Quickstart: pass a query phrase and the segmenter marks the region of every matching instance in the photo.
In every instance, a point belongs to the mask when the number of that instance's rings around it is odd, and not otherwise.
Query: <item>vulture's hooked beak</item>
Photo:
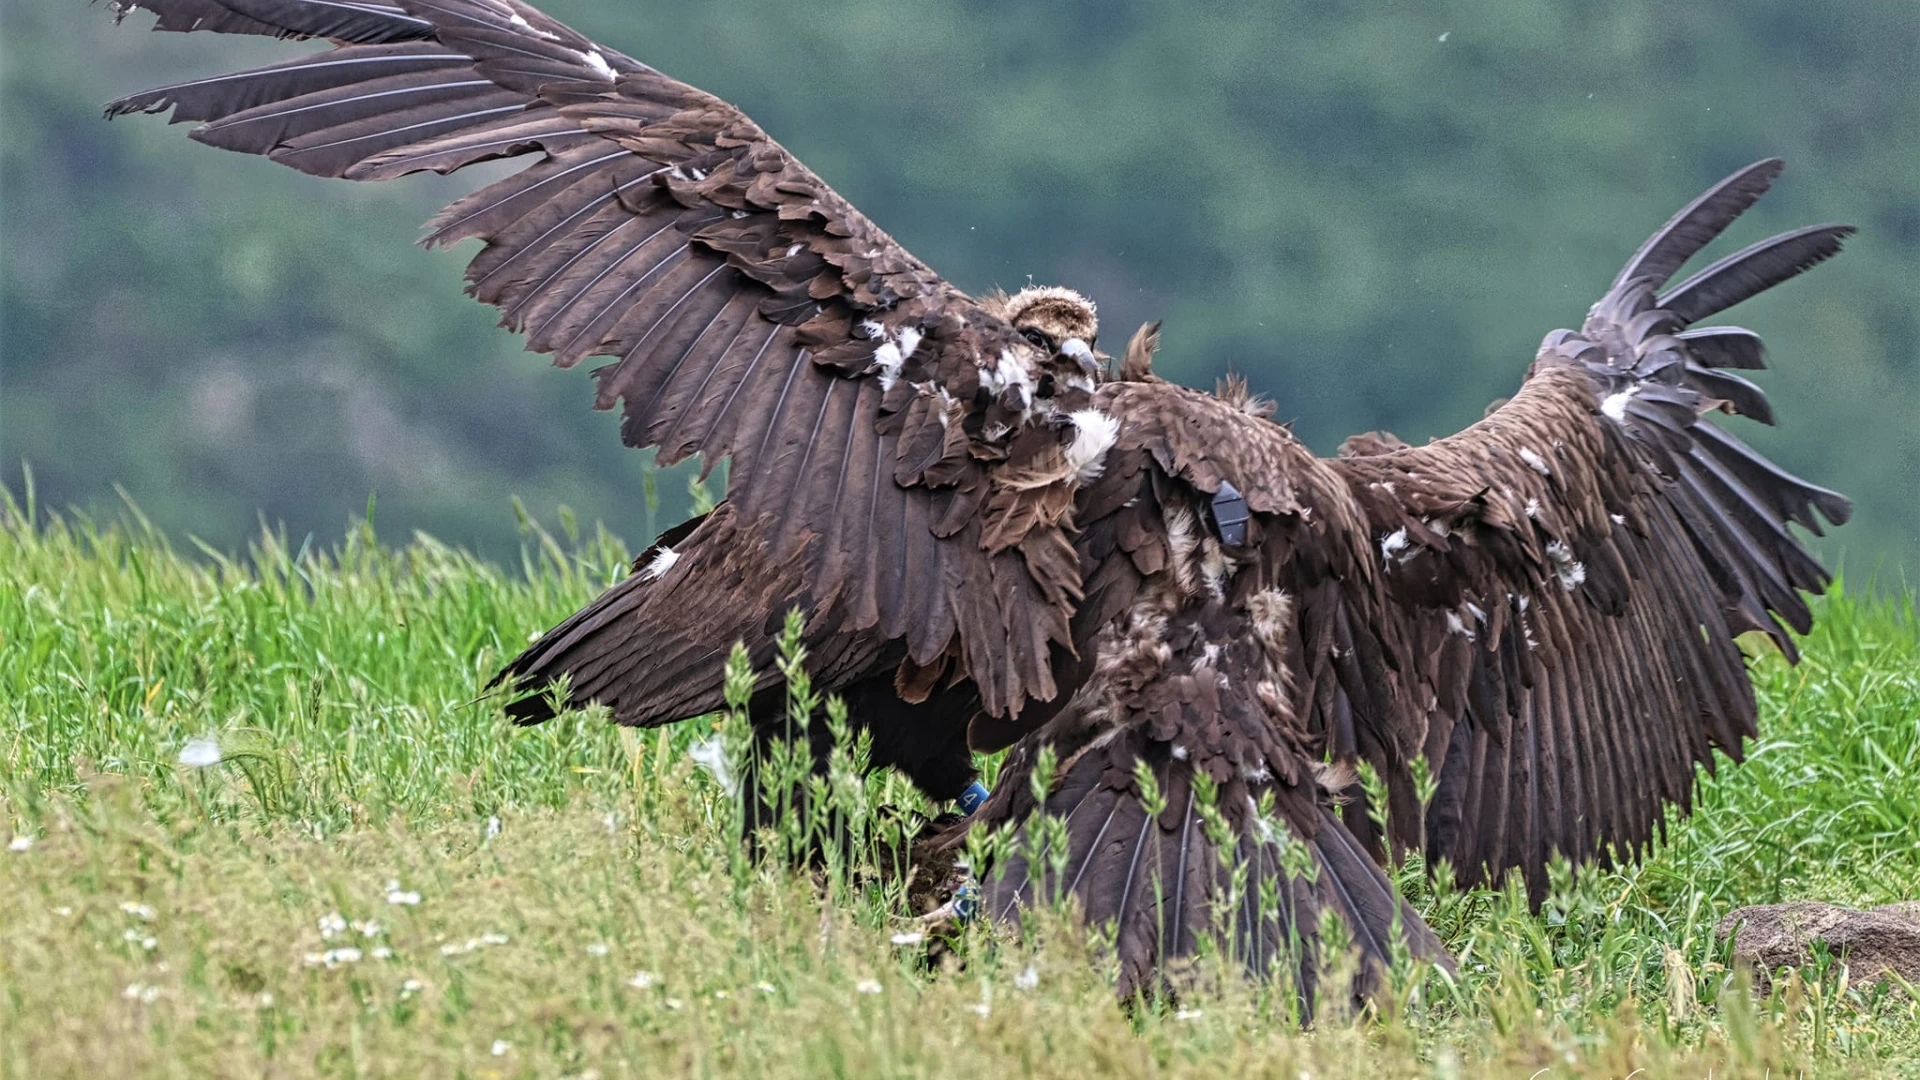
[[[1072,360],[1078,364],[1084,373],[1091,377],[1096,377],[1104,370],[1106,362],[1109,358],[1097,352],[1085,341],[1077,336],[1064,341],[1059,349],[1059,355]]]

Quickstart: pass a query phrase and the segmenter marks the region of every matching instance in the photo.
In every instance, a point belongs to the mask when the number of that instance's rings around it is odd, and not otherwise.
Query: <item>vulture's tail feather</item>
[[[1329,915],[1340,918],[1358,961],[1350,991],[1356,1001],[1373,990],[1400,942],[1416,957],[1449,964],[1443,947],[1328,806],[1313,802],[1305,828],[1274,819],[1256,820],[1253,802],[1271,782],[1232,779],[1219,785],[1210,807],[1190,763],[1136,729],[1068,760],[1042,810],[1064,829],[1039,827],[1031,798],[1021,796],[1031,780],[1033,756],[1010,759],[996,797],[980,815],[983,823],[1024,817],[1011,857],[987,876],[981,910],[999,921],[1014,918],[1022,906],[1072,897],[1089,926],[1110,926],[1120,970],[1117,991],[1122,998],[1166,992],[1178,961],[1210,948],[1221,948],[1258,976],[1288,976],[1309,1010],[1323,972],[1338,965],[1323,954],[1321,935]],[[1130,758],[1149,761],[1163,807],[1158,817],[1150,814],[1133,774],[1117,764]],[[1042,838],[1065,833],[1064,858]]]
[[[495,676],[489,687],[504,687],[511,696],[504,710],[509,718],[521,725],[541,724],[557,715],[549,690],[565,678],[570,686],[594,684],[608,654],[606,646],[610,643],[603,631],[626,616],[631,617],[645,601],[644,592],[650,582],[637,573],[615,584],[589,604],[534,641]],[[591,694],[571,693],[568,699],[583,702],[597,699]]]
[[[538,724],[555,715],[549,689],[564,677],[569,684],[568,704],[578,707],[594,701],[607,706],[621,724],[650,727],[720,708],[726,661],[733,641],[767,642],[763,627],[742,622],[742,605],[720,614],[709,610],[709,598],[731,568],[723,555],[734,537],[730,504],[722,504],[722,510],[676,525],[636,559],[632,573],[532,643],[500,671],[490,683],[511,695],[505,713],[519,724]],[[763,647],[755,657],[756,671],[766,668],[771,649]]]

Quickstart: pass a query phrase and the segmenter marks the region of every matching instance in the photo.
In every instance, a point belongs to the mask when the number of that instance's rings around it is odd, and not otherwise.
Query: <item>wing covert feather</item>
[[[172,110],[172,119],[200,122],[193,138],[325,176],[378,181],[425,169],[445,174],[492,158],[527,157],[530,166],[456,200],[429,223],[427,243],[482,242],[467,271],[468,290],[562,368],[594,355],[613,359],[596,373],[596,407],[623,409],[622,440],[658,450],[662,461],[730,458],[731,541],[762,545],[760,575],[787,585],[767,593],[746,562],[728,562],[726,602],[806,605],[814,646],[842,633],[879,632],[929,661],[954,645],[988,712],[1003,716],[1058,695],[1054,659],[1075,651],[1066,629],[1079,588],[1077,563],[1060,561],[1072,477],[1030,480],[1074,434],[1060,418],[1085,404],[1087,391],[1054,383],[1045,357],[991,309],[953,289],[728,103],[581,36],[518,0],[132,0],[168,29],[331,38],[335,48],[284,63],[134,95],[109,105],[109,115]],[[507,674],[527,691],[589,659],[576,649],[518,660]],[[599,629],[594,663],[656,663],[611,623]],[[647,724],[673,718],[627,688],[620,720]],[[964,527],[965,515],[994,513],[1012,523],[989,533]],[[1002,471],[1026,476],[1018,495],[994,479]]]

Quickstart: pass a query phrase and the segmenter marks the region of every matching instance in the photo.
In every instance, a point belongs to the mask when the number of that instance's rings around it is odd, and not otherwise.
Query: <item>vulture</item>
[[[1764,366],[1755,333],[1702,321],[1835,255],[1850,226],[1816,225],[1761,241],[1672,284],[1679,270],[1764,193],[1782,168],[1770,158],[1741,169],[1685,207],[1635,252],[1580,325],[1546,335],[1515,394],[1462,432],[1417,448],[1376,432],[1318,458],[1238,382],[1204,394],[1153,374],[1158,326],[1143,327],[1116,361],[1098,351],[1095,305],[1063,287],[969,297],[909,253],[732,105],[579,34],[518,0],[119,0],[157,15],[157,29],[326,40],[330,49],[118,99],[108,115],[168,112],[201,143],[267,157],[308,174],[371,181],[516,157],[527,165],[453,202],[427,226],[430,246],[478,240],[466,288],[561,368],[595,356],[596,407],[622,410],[622,441],[663,461],[729,462],[724,502],[658,537],[625,578],[514,658],[498,676],[517,722],[597,702],[621,725],[658,726],[721,708],[728,653],[743,642],[758,674],[749,711],[759,744],[787,738],[774,641],[797,610],[813,686],[844,699],[878,766],[899,769],[933,800],[956,800],[975,780],[974,754],[1009,750],[996,792],[966,820],[1045,842],[1011,845],[977,902],[995,920],[1063,894],[1114,935],[1121,995],[1153,992],[1205,940],[1222,941],[1255,972],[1287,971],[1309,986],[1331,926],[1360,953],[1357,993],[1397,954],[1450,961],[1382,868],[1411,852],[1473,884],[1518,875],[1537,904],[1556,855],[1583,864],[1633,858],[1652,842],[1669,807],[1688,810],[1697,772],[1755,735],[1756,705],[1738,638],[1754,632],[1791,658],[1829,576],[1791,530],[1845,522],[1849,501],[1786,473],[1724,429],[1710,412],[1774,419],[1763,392],[1736,372]]]

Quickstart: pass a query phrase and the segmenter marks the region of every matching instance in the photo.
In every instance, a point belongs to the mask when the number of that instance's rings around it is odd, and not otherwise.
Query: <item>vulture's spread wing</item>
[[[517,0],[125,0],[158,14],[161,28],[331,38],[336,47],[271,67],[185,83],[115,101],[109,114],[171,110],[173,121],[202,121],[193,138],[324,176],[376,181],[426,169],[445,174],[486,159],[528,157],[529,167],[453,203],[430,224],[430,244],[483,241],[468,271],[468,290],[563,368],[591,355],[614,358],[596,372],[598,407],[624,406],[623,440],[673,460],[731,458],[727,504],[647,557],[635,575],[524,654],[508,672],[525,690],[570,675],[574,701],[601,700],[628,724],[671,720],[716,707],[727,647],[744,638],[764,670],[779,612],[799,602],[816,656],[831,652],[849,679],[891,663],[910,675],[935,667],[974,688],[987,714],[1005,717],[1058,694],[1055,664],[1074,655],[1067,635],[1081,571],[1062,525],[1071,497],[1061,464],[1077,429],[1067,418],[1092,388],[1014,333],[1004,320],[941,280],[732,106],[579,35]],[[521,719],[542,719],[548,706],[536,696],[514,707]]]
[[[1790,521],[1812,530],[1848,519],[1848,500],[1782,472],[1706,416],[1716,410],[1772,421],[1757,387],[1724,369],[1762,367],[1760,341],[1746,329],[1694,325],[1835,255],[1850,226],[1815,226],[1774,237],[1718,261],[1671,289],[1667,280],[1765,191],[1781,167],[1770,159],[1738,172],[1694,202],[1642,246],[1578,330],[1549,334],[1520,392],[1480,423],[1429,446],[1345,457],[1332,463],[1364,510],[1386,597],[1383,655],[1396,670],[1394,708],[1355,713],[1350,739],[1394,782],[1397,843],[1421,842],[1407,763],[1424,751],[1440,784],[1424,817],[1426,850],[1476,880],[1519,868],[1536,900],[1545,893],[1547,861],[1555,851],[1580,861],[1632,854],[1652,840],[1667,804],[1689,807],[1696,765],[1713,766],[1715,747],[1737,760],[1755,728],[1755,701],[1736,636],[1764,632],[1790,659],[1796,655],[1787,627],[1804,634],[1812,620],[1802,593],[1820,593],[1830,578],[1787,529]]]
[[[1019,855],[985,888],[988,911],[1000,916],[1033,897],[1071,892],[1092,918],[1116,920],[1125,993],[1218,926],[1256,970],[1281,961],[1311,991],[1312,956],[1285,944],[1311,940],[1328,912],[1340,914],[1365,958],[1361,983],[1387,959],[1396,933],[1416,955],[1444,956],[1432,934],[1397,900],[1375,861],[1388,854],[1373,815],[1384,810],[1393,849],[1421,848],[1475,882],[1518,868],[1537,902],[1554,851],[1578,861],[1633,854],[1651,840],[1668,804],[1688,805],[1696,768],[1754,733],[1755,702],[1735,636],[1758,629],[1794,655],[1785,627],[1806,631],[1812,617],[1800,593],[1821,591],[1829,578],[1786,529],[1846,520],[1847,501],[1783,473],[1704,417],[1716,408],[1765,418],[1760,391],[1722,369],[1760,367],[1759,341],[1746,330],[1691,325],[1836,253],[1846,226],[1804,229],[1751,246],[1662,293],[1664,281],[1762,193],[1780,165],[1764,161],[1727,180],[1685,210],[1641,249],[1580,330],[1550,334],[1518,394],[1468,431],[1420,449],[1379,434],[1352,442],[1348,457],[1318,460],[1281,427],[1238,404],[1153,380],[1102,386],[1097,405],[1123,421],[1104,475],[1080,492],[1081,546],[1108,598],[1094,671],[1070,705],[1017,747],[978,822],[1019,827]],[[1374,764],[1389,790],[1387,807],[1368,807],[1352,766]],[[1045,745],[1060,763],[1041,800],[1028,790]],[[1414,763],[1424,755],[1438,788],[1423,807]],[[1155,815],[1144,803],[1154,786],[1166,802]],[[1220,813],[1208,827],[1206,788]]]

